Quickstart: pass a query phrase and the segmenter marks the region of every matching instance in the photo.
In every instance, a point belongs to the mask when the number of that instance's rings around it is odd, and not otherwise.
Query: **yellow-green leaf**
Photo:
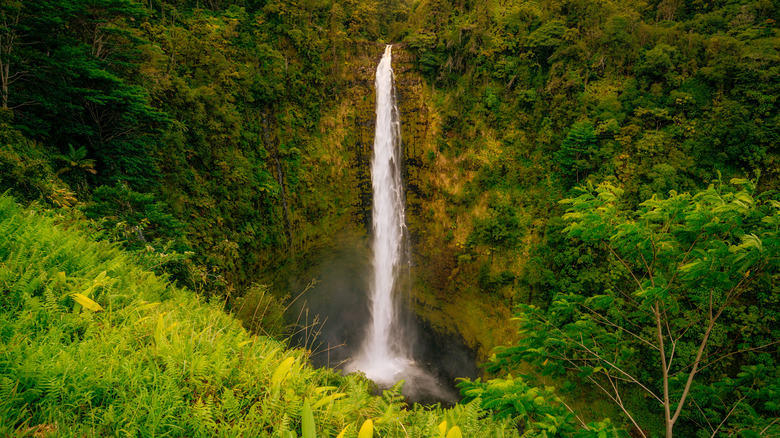
[[[295,360],[295,357],[288,357],[280,364],[274,372],[271,379],[271,383],[273,387],[280,385],[286,377],[289,372],[292,365]]]
[[[155,302],[151,303],[147,303],[139,306],[134,309],[137,311],[141,311],[150,309],[155,307],[161,304],[160,302]]]
[[[447,422],[446,420],[441,423],[438,426],[439,433],[442,438],[444,438],[446,433],[447,427]]]
[[[108,278],[107,277],[107,273],[104,269],[93,281],[93,283],[97,285],[99,284],[103,284]]]
[[[264,370],[271,360],[275,358],[276,355],[279,350],[278,348],[273,348],[265,357],[258,367],[258,370]]]
[[[74,293],[70,295],[75,301],[85,308],[96,312],[104,310],[100,305],[91,299],[84,295],[79,293]]]
[[[367,419],[363,424],[358,434],[358,438],[373,438],[373,431],[374,433],[373,423],[371,419]]]
[[[139,324],[150,318],[150,316],[145,316],[136,321],[135,324]]]
[[[350,426],[351,425],[347,425],[337,436],[337,438],[343,438],[345,435]]]
[[[752,197],[748,194],[744,192],[739,192],[734,195],[734,196],[738,201],[742,201],[746,204],[753,204],[754,201]]]
[[[92,293],[95,288],[95,285],[92,285],[83,291],[82,295],[86,297],[90,297]]]
[[[346,396],[346,393],[334,393],[323,398],[318,401],[313,405],[312,404],[312,409],[316,409],[326,404],[332,403],[334,401],[339,398]]]
[[[460,428],[457,426],[453,426],[453,428],[447,433],[446,438],[462,438],[462,434]]]
[[[316,438],[315,424],[311,406],[310,405],[308,399],[306,399],[303,406],[302,411],[302,438]]]
[[[319,394],[323,392],[325,392],[337,389],[337,387],[333,386],[321,386],[323,387],[319,387],[315,388],[314,393]]]
[[[164,333],[164,324],[163,319],[166,312],[162,312],[158,317],[155,329],[155,333],[154,334],[156,343],[159,347],[164,341],[163,335]]]

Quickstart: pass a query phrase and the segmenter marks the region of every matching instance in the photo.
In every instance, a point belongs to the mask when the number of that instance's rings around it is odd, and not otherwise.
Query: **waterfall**
[[[408,273],[408,259],[406,255],[404,197],[401,175],[402,160],[400,122],[394,89],[394,76],[391,64],[391,46],[387,45],[377,69],[375,82],[376,92],[376,125],[371,172],[373,195],[373,210],[372,214],[373,230],[373,279],[369,288],[371,321],[359,353],[347,367],[348,371],[360,370],[379,385],[391,385],[404,376],[404,372],[414,365],[406,346],[410,343],[403,336],[403,328],[399,323],[396,299],[399,275]]]
[[[387,45],[377,69],[375,82],[376,96],[376,124],[371,170],[373,197],[372,220],[372,254],[365,286],[360,288],[361,294],[367,291],[368,317],[361,341],[347,346],[350,357],[339,366],[346,373],[360,371],[376,383],[378,388],[385,389],[404,380],[403,393],[410,402],[429,404],[435,403],[454,404],[460,399],[454,387],[450,370],[467,369],[472,362],[465,347],[458,347],[456,342],[437,343],[431,333],[421,331],[422,324],[410,317],[405,301],[398,298],[409,293],[410,267],[410,248],[405,219],[405,197],[402,176],[403,153],[402,149],[400,115],[395,96],[394,74],[391,64],[391,46]],[[345,307],[339,309],[338,317],[347,321],[363,310],[363,306],[355,308]],[[438,364],[445,364],[449,371],[438,368]],[[339,296],[342,292],[340,285],[338,290],[332,292]],[[476,378],[475,369],[467,375]],[[363,321],[362,314],[357,320]]]
[[[373,194],[373,242],[372,279],[369,286],[369,301],[370,321],[366,330],[366,335],[357,353],[344,367],[346,372],[361,371],[380,387],[388,387],[401,380],[405,380],[403,393],[411,400],[422,401],[426,400],[453,403],[457,401],[457,395],[426,369],[415,361],[410,347],[415,340],[409,338],[409,331],[399,316],[400,305],[398,296],[405,292],[403,279],[408,279],[410,269],[405,219],[405,199],[402,177],[402,157],[400,119],[395,97],[394,76],[391,64],[391,46],[388,45],[377,68],[375,84],[376,92],[376,126],[371,171]]]
[[[374,366],[407,359],[404,350],[405,343],[397,323],[397,310],[395,300],[396,281],[402,270],[408,271],[408,266],[403,266],[405,217],[403,188],[401,178],[401,159],[400,124],[393,86],[394,78],[391,62],[391,46],[388,45],[376,72],[376,128],[371,172],[373,193],[373,261],[374,279],[370,289],[372,324],[369,329],[369,336],[365,347],[367,356],[371,357]]]

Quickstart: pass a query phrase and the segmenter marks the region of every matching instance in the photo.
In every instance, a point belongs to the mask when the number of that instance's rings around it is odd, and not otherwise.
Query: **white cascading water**
[[[347,371],[362,371],[379,385],[391,385],[404,377],[404,371],[415,365],[405,350],[406,343],[398,326],[396,304],[394,295],[398,271],[404,269],[404,235],[405,219],[403,189],[401,177],[400,125],[393,87],[394,76],[391,64],[391,46],[387,45],[376,72],[376,127],[371,171],[373,194],[373,280],[370,286],[370,303],[371,321],[359,353],[347,366]]]
[[[404,394],[412,398],[428,398],[440,401],[457,402],[456,398],[451,391],[443,387],[433,375],[419,366],[413,359],[409,346],[413,341],[406,338],[406,331],[400,322],[396,294],[399,288],[398,280],[409,273],[409,260],[405,236],[406,220],[404,209],[404,190],[401,175],[402,152],[401,147],[401,123],[395,98],[393,69],[391,65],[391,46],[387,46],[376,70],[376,131],[374,135],[374,155],[371,161],[371,184],[374,191],[374,198],[372,219],[374,224],[373,259],[374,276],[369,288],[370,308],[370,323],[359,352],[344,367],[346,372],[362,371],[380,387],[388,387],[401,380],[405,380]]]
[[[344,367],[347,372],[361,371],[381,387],[388,387],[400,380],[405,380],[404,393],[409,396],[428,396],[438,400],[457,401],[449,391],[440,385],[435,377],[415,363],[409,350],[412,340],[406,339],[404,327],[399,321],[396,297],[399,277],[408,274],[409,270],[405,230],[405,204],[401,170],[402,159],[400,119],[395,97],[394,74],[391,65],[391,46],[388,45],[377,68],[375,84],[376,90],[376,127],[371,171],[373,194],[373,280],[370,286],[370,323],[359,352]]]

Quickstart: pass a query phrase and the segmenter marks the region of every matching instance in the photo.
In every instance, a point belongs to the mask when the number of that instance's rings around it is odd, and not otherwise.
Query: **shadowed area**
[[[302,291],[311,279],[317,279],[316,284],[299,298],[289,309],[287,315],[295,328],[291,343],[311,350],[311,360],[316,367],[328,366],[340,369],[358,350],[369,321],[369,306],[367,295],[368,274],[370,266],[370,251],[352,239],[344,239],[343,245],[338,248],[324,249],[310,259],[310,267],[300,281],[292,285],[292,290]],[[407,334],[414,342],[409,346],[411,354],[411,363],[395,364],[400,368],[406,369],[403,393],[411,403],[452,405],[460,399],[454,380],[459,377],[477,378],[479,371],[475,363],[476,355],[464,343],[460,335],[438,333],[422,320],[411,313],[403,300],[402,317]],[[380,390],[392,385],[394,382],[376,382]]]

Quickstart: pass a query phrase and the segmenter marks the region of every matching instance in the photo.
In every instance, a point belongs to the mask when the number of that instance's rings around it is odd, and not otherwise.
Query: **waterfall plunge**
[[[394,95],[393,83],[394,79],[391,64],[391,46],[387,45],[376,72],[376,127],[371,171],[373,194],[372,220],[373,224],[373,278],[369,288],[371,317],[366,337],[358,354],[347,367],[347,371],[362,371],[379,385],[388,386],[403,378],[403,371],[414,365],[404,347],[406,343],[398,326],[395,296],[396,282],[399,271],[408,270],[405,261],[404,229],[405,223],[403,188],[401,178],[400,123]]]
[[[409,269],[405,229],[404,194],[401,176],[402,159],[400,121],[394,90],[394,76],[391,64],[391,46],[388,45],[377,68],[375,84],[376,90],[376,127],[371,171],[373,194],[373,279],[369,287],[370,301],[370,321],[365,338],[358,353],[345,367],[346,372],[361,371],[381,387],[387,387],[402,379],[406,381],[405,394],[424,394],[442,399],[452,398],[452,394],[440,386],[434,377],[417,365],[407,347],[413,341],[405,338],[405,330],[398,320],[398,306],[395,295],[399,287],[398,278],[408,274]]]

